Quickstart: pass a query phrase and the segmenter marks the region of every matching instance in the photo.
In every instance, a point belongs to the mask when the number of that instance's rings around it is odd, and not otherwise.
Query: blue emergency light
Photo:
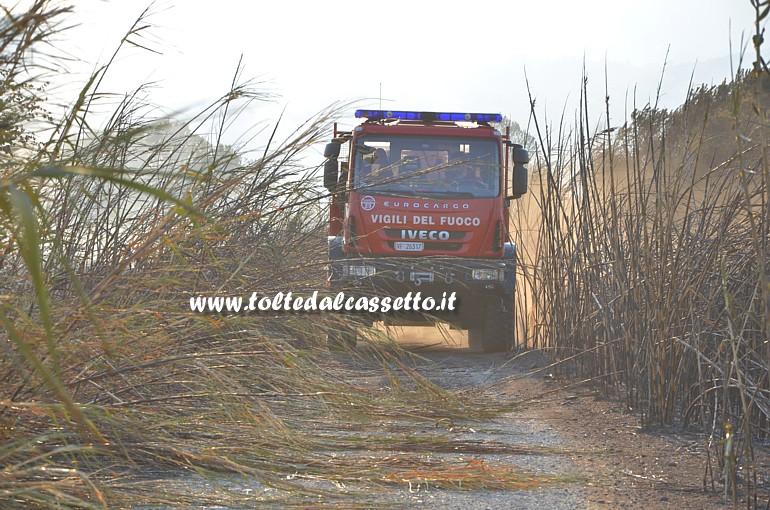
[[[502,122],[502,114],[478,113],[465,113],[431,112],[400,111],[382,110],[356,110],[355,115],[356,118],[366,118],[370,120],[388,120],[392,119],[405,120],[419,120],[429,122],[443,121],[450,122]]]

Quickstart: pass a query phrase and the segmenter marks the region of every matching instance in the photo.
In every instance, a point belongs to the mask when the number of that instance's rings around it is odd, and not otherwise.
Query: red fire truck
[[[430,324],[442,320],[455,328],[468,330],[469,347],[476,352],[498,352],[510,349],[515,345],[514,294],[516,279],[516,247],[509,237],[509,209],[512,201],[526,193],[528,152],[491,125],[503,121],[500,114],[369,110],[356,110],[355,118],[366,119],[351,131],[334,131],[334,139],[325,147],[324,184],[333,196],[330,205],[329,254],[329,288],[355,294],[432,297],[437,303],[454,292],[454,310],[443,309],[428,313],[393,312],[380,316],[364,312],[356,314],[355,321],[367,325],[382,319],[391,324]],[[329,341],[355,343],[355,331],[336,332]]]

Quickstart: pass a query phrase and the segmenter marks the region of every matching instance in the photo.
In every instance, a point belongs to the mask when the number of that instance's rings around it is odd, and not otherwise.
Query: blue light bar
[[[399,111],[383,110],[356,110],[355,115],[356,118],[366,118],[370,120],[386,120],[390,119],[409,120],[419,120],[429,122],[443,121],[450,122],[502,122],[502,114],[480,113],[456,113],[434,112]]]

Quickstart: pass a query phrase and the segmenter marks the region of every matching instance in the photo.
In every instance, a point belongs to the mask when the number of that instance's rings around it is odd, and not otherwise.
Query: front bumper
[[[516,255],[515,246],[508,242],[505,251],[505,257],[501,259],[486,259],[430,256],[424,257],[375,257],[347,256],[337,244],[336,238],[331,238],[329,256],[330,260],[328,280],[330,289],[366,290],[396,295],[402,295],[409,291],[434,292],[455,291],[458,295],[487,296],[500,297],[507,294],[512,295],[515,289]]]
[[[421,290],[425,291],[432,290],[442,291],[453,290],[463,293],[502,294],[508,285],[512,289],[512,268],[504,262],[472,259],[434,259],[394,258],[390,259],[352,258],[330,262],[329,283],[331,288],[373,289],[395,293]]]

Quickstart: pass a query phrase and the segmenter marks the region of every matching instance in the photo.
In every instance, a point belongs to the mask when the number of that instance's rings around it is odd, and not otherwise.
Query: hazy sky
[[[753,8],[748,0],[574,0],[482,2],[426,1],[245,2],[237,1],[158,0],[150,7],[149,28],[141,42],[160,54],[137,50],[125,52],[103,87],[105,91],[123,92],[147,80],[158,82],[151,95],[154,102],[170,110],[194,110],[227,91],[239,58],[243,54],[243,77],[262,81],[264,90],[278,95],[274,103],[248,109],[234,126],[239,133],[275,120],[285,106],[284,126],[287,131],[336,101],[361,100],[358,107],[378,107],[381,86],[383,108],[402,109],[501,112],[526,126],[529,116],[525,71],[540,115],[547,109],[549,121],[555,123],[565,108],[568,120],[574,117],[584,59],[589,79],[589,100],[597,119],[604,110],[605,61],[612,108],[612,125],[620,124],[635,95],[638,107],[654,100],[668,50],[668,61],[662,84],[662,104],[671,107],[683,102],[692,73],[696,83],[717,84],[730,75],[730,40],[736,64],[742,40],[749,41],[753,32]],[[75,0],[75,21],[81,25],[63,35],[62,48],[90,63],[78,70],[83,74],[108,58],[122,35],[150,2]],[[353,125],[352,109],[340,124]],[[749,47],[745,59],[750,64],[753,48]]]

